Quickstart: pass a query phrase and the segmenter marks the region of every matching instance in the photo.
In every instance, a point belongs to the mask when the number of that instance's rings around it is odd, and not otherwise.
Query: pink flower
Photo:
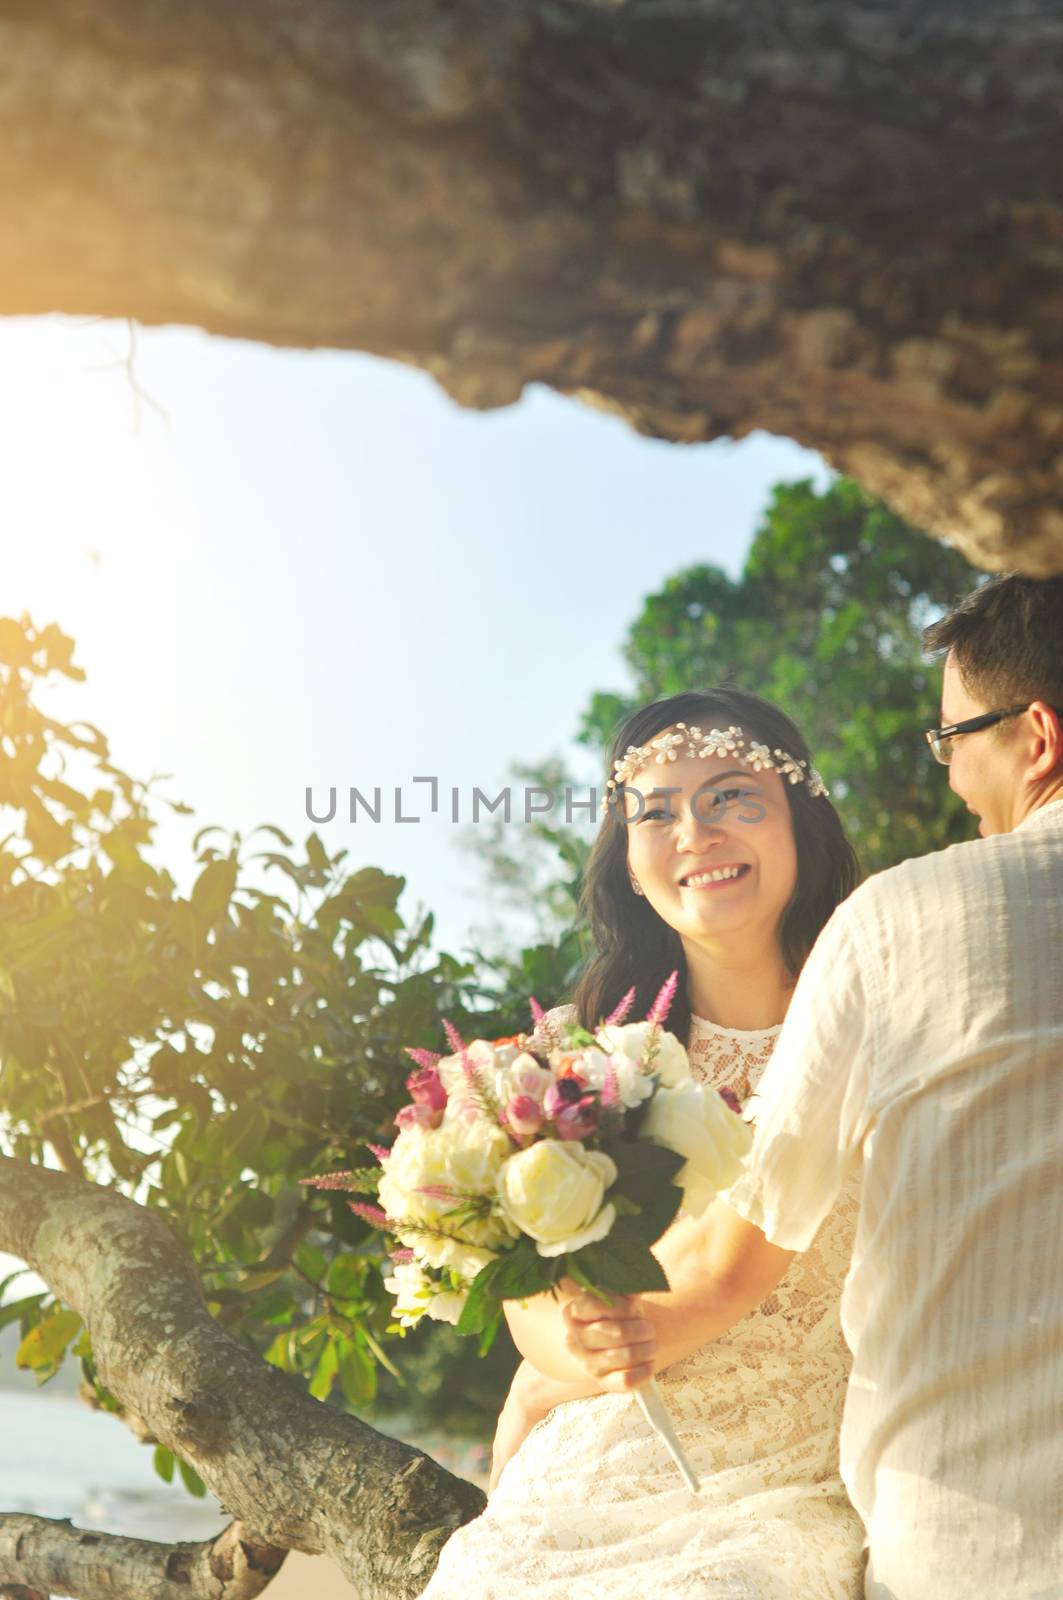
[[[515,1097],[506,1108],[505,1117],[510,1129],[519,1136],[526,1137],[535,1134],[543,1123],[543,1110],[538,1101],[530,1095],[522,1094]]]
[[[425,1067],[409,1075],[406,1080],[406,1086],[414,1103],[430,1107],[434,1111],[443,1111],[447,1102],[447,1094],[437,1070],[433,1067]]]
[[[547,1088],[543,1100],[543,1109],[547,1117],[555,1121],[559,1113],[569,1106],[580,1102],[585,1086],[583,1080],[573,1076],[558,1079]]]
[[[647,1016],[646,1020],[655,1025],[663,1026],[675,995],[678,983],[678,972],[676,968],[670,975],[661,988]]]
[[[634,1003],[636,996],[636,986],[631,986],[614,1009],[605,1020],[604,1026],[622,1024]]]
[[[553,1119],[554,1125],[560,1138],[567,1141],[580,1140],[596,1132],[598,1125],[598,1117],[593,1096],[586,1096],[579,1102],[570,1104],[558,1112]]]
[[[400,1130],[405,1131],[413,1128],[434,1129],[441,1124],[443,1112],[425,1104],[415,1103],[402,1106],[394,1119]]]

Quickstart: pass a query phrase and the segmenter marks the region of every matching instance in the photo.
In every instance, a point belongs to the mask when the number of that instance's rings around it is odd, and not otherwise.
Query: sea
[[[0,1511],[28,1512],[53,1518],[70,1518],[77,1526],[156,1540],[200,1540],[219,1532],[228,1520],[211,1497],[194,1500],[179,1482],[167,1486],[153,1471],[151,1448],[142,1444],[114,1417],[91,1410],[76,1397],[34,1392],[30,1378],[26,1393],[12,1388],[0,1389]]]

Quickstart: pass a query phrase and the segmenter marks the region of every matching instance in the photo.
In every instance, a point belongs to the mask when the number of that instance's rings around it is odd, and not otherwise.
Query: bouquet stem
[[[681,1447],[656,1379],[652,1378],[633,1392],[649,1424],[663,1441],[687,1486],[694,1493],[699,1493],[700,1483]]]

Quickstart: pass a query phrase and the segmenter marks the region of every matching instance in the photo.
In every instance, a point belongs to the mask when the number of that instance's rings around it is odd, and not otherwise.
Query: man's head
[[[1063,577],[1040,581],[1010,573],[990,579],[965,598],[959,606],[924,631],[924,646],[930,652],[946,652],[941,708],[942,728],[990,713],[1009,712],[994,723],[955,735],[941,743],[949,755],[949,784],[981,820],[979,830],[984,836],[1011,831],[1031,812],[1051,800],[1063,798]]]

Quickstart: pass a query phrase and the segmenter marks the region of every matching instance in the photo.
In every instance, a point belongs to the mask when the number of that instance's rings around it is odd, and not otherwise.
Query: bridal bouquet
[[[681,1205],[694,1216],[736,1179],[753,1135],[732,1097],[694,1082],[684,1046],[663,1027],[679,975],[673,972],[644,1021],[626,1024],[634,989],[593,1033],[573,1024],[553,1025],[534,1001],[532,1033],[467,1043],[444,1021],[451,1055],[408,1049],[418,1069],[406,1079],[411,1101],[395,1116],[399,1131],[391,1148],[371,1146],[379,1166],[302,1180],[317,1187],[375,1194],[376,1203],[350,1200],[351,1209],[396,1239],[385,1288],[394,1296],[398,1330],[416,1324],[423,1315],[455,1323],[459,1332],[479,1335],[481,1353],[489,1347],[502,1317],[502,1301],[550,1291],[563,1276],[602,1296],[668,1289],[667,1277],[649,1248],[666,1230]]]

